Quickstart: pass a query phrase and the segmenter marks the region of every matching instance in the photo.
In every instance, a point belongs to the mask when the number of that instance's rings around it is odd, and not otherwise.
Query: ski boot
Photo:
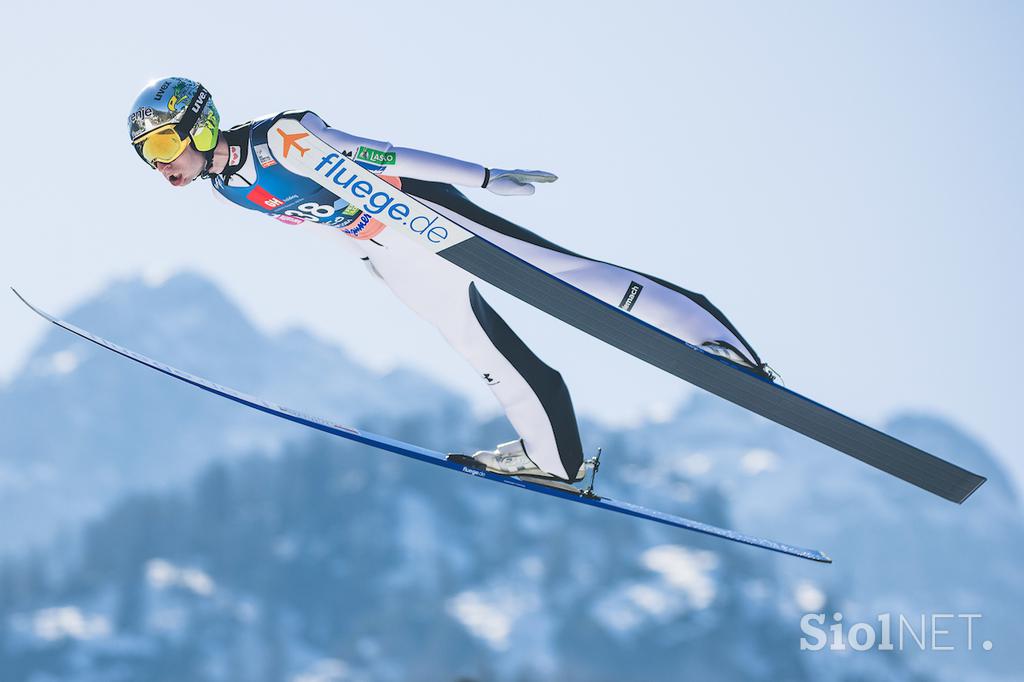
[[[472,456],[454,453],[448,455],[448,459],[471,467],[509,476],[526,477],[532,479],[548,479],[554,481],[562,481],[563,479],[541,469],[531,460],[526,452],[522,439],[499,444],[495,450],[479,451]],[[581,480],[583,473],[583,466],[580,471],[572,481]]]
[[[766,363],[756,364],[748,358],[734,346],[727,342],[719,340],[702,342],[701,349],[709,353],[727,360],[742,367],[753,370],[769,380],[773,382],[779,378],[778,374],[771,368]]]
[[[527,455],[522,439],[500,444],[492,451],[478,451],[472,457],[480,465],[490,471],[507,475],[541,477],[551,476],[536,465]]]

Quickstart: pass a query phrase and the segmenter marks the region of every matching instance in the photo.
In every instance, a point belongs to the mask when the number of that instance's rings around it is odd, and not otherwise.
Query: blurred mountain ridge
[[[893,434],[990,477],[963,507],[942,501],[709,395],[696,395],[667,420],[622,430],[584,420],[584,442],[605,446],[600,492],[723,526],[825,550],[837,561],[833,566],[815,565],[462,477],[318,434],[192,390],[54,328],[0,397],[1,413],[12,416],[0,439],[0,509],[7,520],[0,537],[11,555],[0,564],[0,679],[11,682],[53,680],[446,680],[1005,680],[1024,667],[1012,645],[1017,605],[1024,599],[1024,531],[1019,502],[992,453],[947,421],[929,415],[903,414],[885,425]],[[438,449],[498,442],[510,433],[503,418],[476,423],[463,400],[409,370],[377,375],[299,330],[264,337],[211,283],[185,273],[156,286],[125,280],[64,317],[74,323],[167,363],[268,399]],[[878,613],[980,613],[973,652],[800,652],[800,614],[820,611],[870,623]],[[69,529],[49,548],[28,551],[30,540],[62,523]],[[996,643],[989,653],[977,649],[982,638]]]
[[[22,368],[0,392],[0,412],[11,427],[0,430],[0,516],[9,520],[0,538],[0,552],[49,539],[62,526],[95,516],[111,500],[124,493],[178,484],[213,460],[258,451],[274,454],[299,433],[287,424],[238,407],[213,396],[196,395],[188,386],[181,385],[51,326]],[[61,317],[109,340],[169,364],[254,395],[265,396],[310,413],[328,415],[338,421],[366,424],[382,413],[393,419],[412,414],[441,420],[468,409],[463,399],[408,369],[379,374],[352,361],[343,351],[296,328],[270,337],[258,331],[214,284],[198,275],[185,272],[153,286],[138,278],[119,281]],[[426,391],[433,397],[428,406],[416,398]]]

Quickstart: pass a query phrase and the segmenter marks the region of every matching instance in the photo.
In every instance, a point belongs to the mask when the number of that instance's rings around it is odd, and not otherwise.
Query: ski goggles
[[[133,143],[135,149],[141,158],[152,167],[156,168],[156,163],[171,163],[183,153],[190,143],[189,137],[183,140],[179,135],[174,125],[169,125],[152,131]]]
[[[157,128],[136,139],[132,144],[141,158],[152,167],[156,169],[156,163],[170,163],[180,156],[191,143],[199,151],[213,150],[217,140],[217,128],[199,124],[200,120],[212,106],[212,101],[207,90],[200,85],[198,91],[189,101],[181,120]],[[203,107],[189,106],[193,101],[206,102]]]

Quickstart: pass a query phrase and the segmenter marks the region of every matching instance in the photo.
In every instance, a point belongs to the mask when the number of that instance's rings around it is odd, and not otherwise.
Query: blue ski
[[[454,471],[583,504],[667,525],[822,563],[831,563],[831,559],[820,551],[802,548],[744,534],[590,493],[574,486],[547,483],[484,471],[447,458],[444,454],[391,438],[344,426],[261,400],[169,366],[117,345],[38,309],[14,291],[18,298],[39,315],[54,324],[102,347],[191,385],[266,413],[327,433]]]

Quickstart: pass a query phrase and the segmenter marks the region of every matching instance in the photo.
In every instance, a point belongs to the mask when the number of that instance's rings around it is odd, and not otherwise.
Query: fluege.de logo
[[[273,127],[267,137],[267,142],[274,158],[288,171],[311,179],[343,202],[370,215],[373,219],[357,233],[361,237],[376,229],[376,223],[396,229],[415,238],[419,244],[436,252],[469,238],[472,234],[464,231],[441,215],[402,194],[400,186],[376,174],[384,170],[386,166],[370,169],[363,166],[368,162],[355,159],[353,152],[344,152],[332,147],[293,119],[281,118]],[[372,157],[377,161],[388,161],[387,152],[384,158]]]
[[[419,215],[410,218],[412,211],[408,204],[396,201],[389,191],[376,189],[368,180],[357,180],[357,175],[350,170],[348,159],[335,152],[330,152],[322,157],[314,169],[329,179],[340,189],[347,190],[355,199],[364,200],[361,207],[364,211],[375,216],[385,211],[392,220],[400,222],[413,232],[422,236],[431,244],[438,244],[448,239],[448,229],[442,224],[437,224],[438,218]]]

